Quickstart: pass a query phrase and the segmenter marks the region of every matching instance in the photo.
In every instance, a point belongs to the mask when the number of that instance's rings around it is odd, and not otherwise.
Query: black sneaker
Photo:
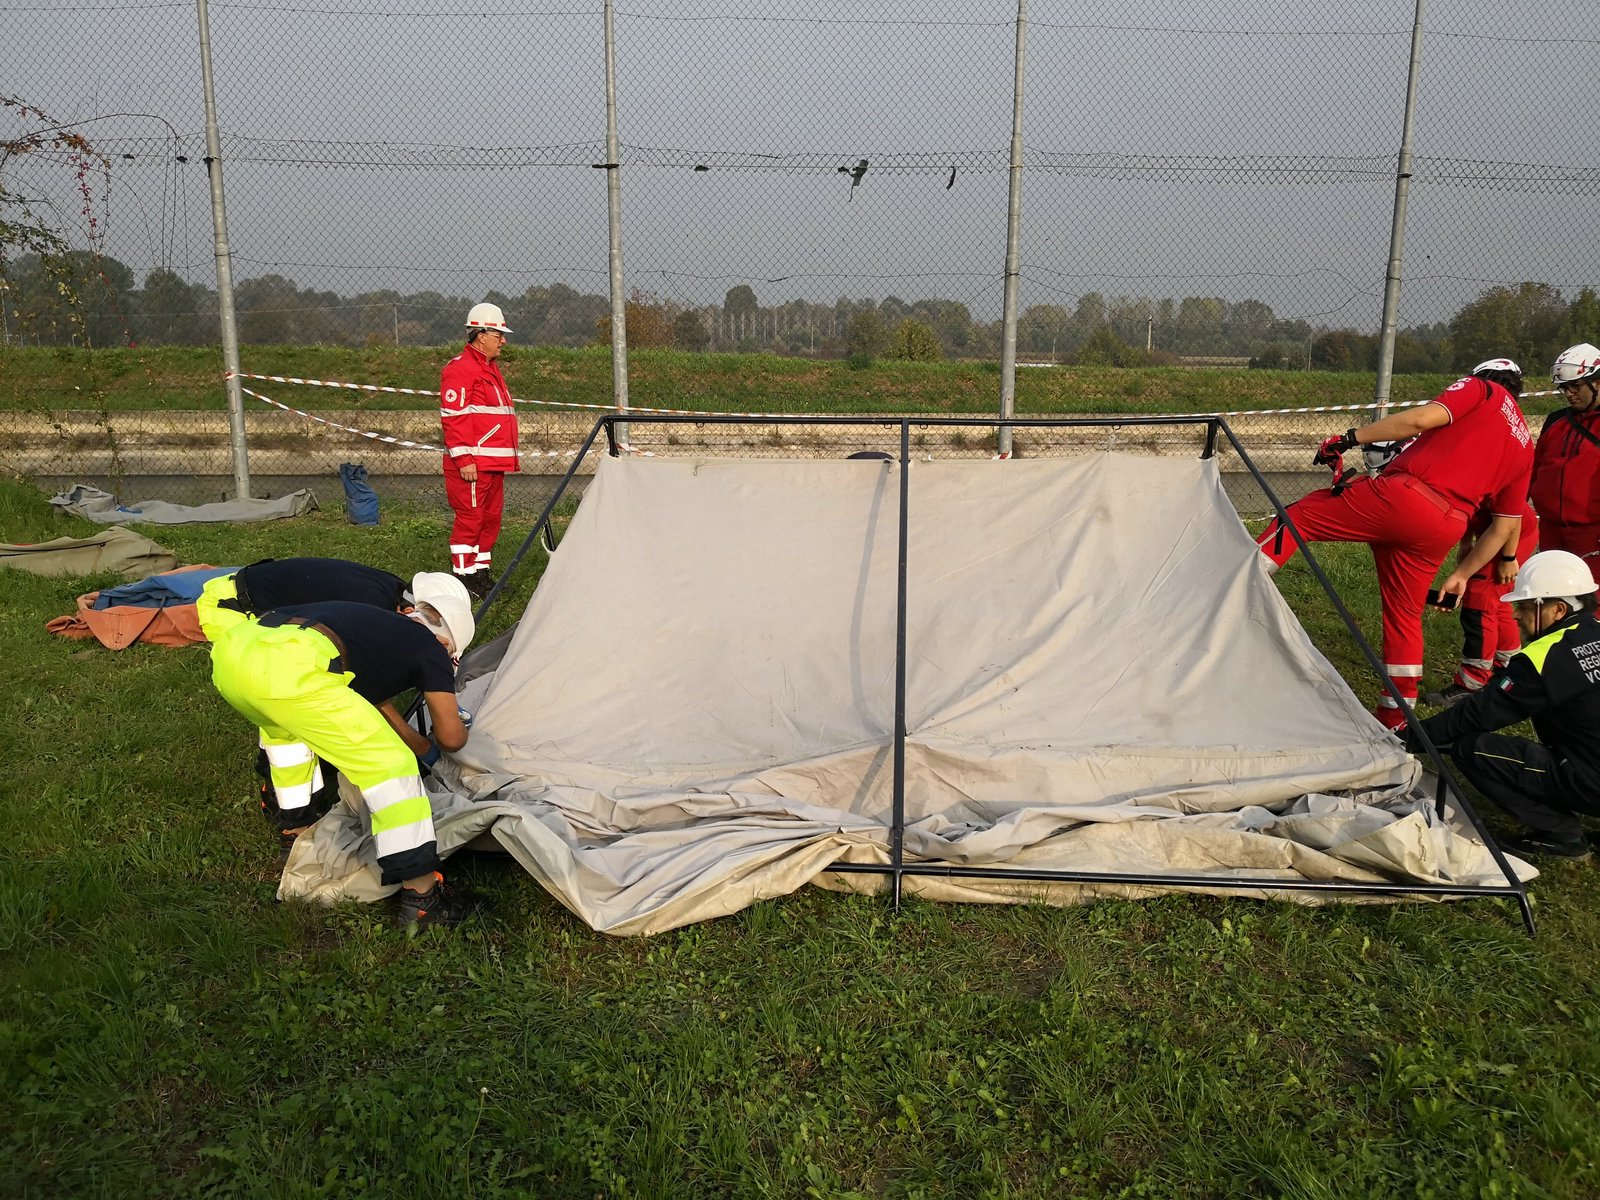
[[[404,887],[400,889],[395,923],[402,928],[415,926],[418,930],[434,926],[452,927],[460,924],[476,913],[483,905],[482,898],[471,892],[449,888],[441,873],[435,872],[436,881],[432,889],[424,893]]]
[[[1521,857],[1532,855],[1561,858],[1573,861],[1585,860],[1591,857],[1592,851],[1587,839],[1581,834],[1564,836],[1535,831],[1503,843],[1503,848]]]
[[[1426,693],[1423,698],[1429,704],[1438,707],[1449,707],[1466,698],[1475,694],[1480,689],[1470,689],[1453,682],[1444,688],[1436,691]]]

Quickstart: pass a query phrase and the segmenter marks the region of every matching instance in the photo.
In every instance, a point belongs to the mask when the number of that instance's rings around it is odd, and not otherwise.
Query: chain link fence
[[[618,172],[630,345],[813,357],[999,358],[1015,79],[1023,81],[1018,352],[1022,361],[1372,370],[1385,278],[1415,5],[1405,0],[1353,0],[1341,6],[1230,0],[1178,12],[1153,0],[1029,0],[1019,49],[1016,0],[905,0],[865,6],[827,0],[634,0],[614,12],[621,153],[607,160],[604,8],[593,0],[547,9],[428,0],[210,4],[210,29],[244,370],[256,345],[291,343],[442,345],[457,339],[466,306],[485,297],[501,303],[520,343],[574,348],[599,342],[609,313],[607,175]],[[217,316],[196,13],[191,4],[1,4],[10,50],[0,168],[7,218],[26,211],[61,231],[73,253],[66,287],[33,256],[6,245],[0,324],[7,347],[75,342],[99,347],[214,344]],[[1448,372],[1495,353],[1517,354],[1535,379],[1561,344],[1600,337],[1600,308],[1582,290],[1600,284],[1600,131],[1578,5],[1517,0],[1429,0],[1423,29],[1396,371]],[[228,487],[222,416],[168,413],[171,450],[118,413],[13,417],[32,449],[5,464],[24,473],[135,480],[174,498]],[[264,494],[358,456],[399,497],[442,505],[436,455],[341,432],[248,398],[253,479]],[[1363,418],[1359,413],[1253,419],[1264,468],[1297,472],[1318,436]],[[437,442],[437,421],[369,410],[347,424],[405,440]],[[273,385],[262,394],[319,414],[314,395]],[[27,138],[64,126],[87,138],[88,150]],[[760,359],[708,360],[707,373],[761,370]],[[712,387],[684,407],[721,408]],[[434,378],[377,380],[426,390]]]

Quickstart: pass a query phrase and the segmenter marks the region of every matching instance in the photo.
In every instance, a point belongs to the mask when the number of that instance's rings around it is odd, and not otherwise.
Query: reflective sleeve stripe
[[[515,457],[518,451],[514,448],[479,446],[458,446],[449,448],[448,452],[451,457],[502,457],[506,458]]]
[[[502,415],[516,412],[513,406],[506,405],[471,405],[455,408],[440,408],[441,419],[448,419],[470,414],[485,415]]]
[[[1420,678],[1424,672],[1424,667],[1420,664],[1396,664],[1384,663],[1384,671],[1393,678]]]
[[[296,743],[263,744],[262,748],[266,754],[270,764],[275,767],[293,767],[312,762],[314,757],[308,745],[302,742]]]

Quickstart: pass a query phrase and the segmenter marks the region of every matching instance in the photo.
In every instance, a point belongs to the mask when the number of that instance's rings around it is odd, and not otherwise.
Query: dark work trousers
[[[1571,771],[1540,742],[1486,732],[1461,739],[1451,748],[1451,757],[1464,777],[1508,814],[1532,830],[1566,839],[1582,839],[1584,830],[1575,813],[1600,814],[1600,797],[1580,793],[1571,784]]]

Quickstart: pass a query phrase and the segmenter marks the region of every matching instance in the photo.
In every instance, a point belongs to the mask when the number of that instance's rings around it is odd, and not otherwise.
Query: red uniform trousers
[[[1408,704],[1415,701],[1423,669],[1422,617],[1426,594],[1441,564],[1465,534],[1468,516],[1419,480],[1391,469],[1380,476],[1359,479],[1335,497],[1331,489],[1312,493],[1288,507],[1290,517],[1307,542],[1367,541],[1376,563],[1382,607],[1382,655],[1385,669]],[[1263,552],[1279,567],[1299,549],[1293,536],[1275,517],[1257,541]],[[1399,728],[1405,723],[1394,698],[1384,691],[1374,715],[1389,728]]]
[[[1600,525],[1559,525],[1554,522],[1541,519],[1539,526],[1539,550],[1564,550],[1575,554],[1584,559],[1596,581],[1600,584]]]
[[[1458,685],[1472,691],[1480,690],[1495,671],[1504,667],[1520,647],[1520,630],[1511,606],[1500,599],[1513,586],[1499,582],[1495,577],[1498,563],[1491,562],[1470,579],[1461,603],[1460,620],[1463,632],[1463,647],[1460,665],[1453,681]],[[1527,560],[1541,539],[1540,525],[1525,514],[1523,525],[1515,553],[1519,564]]]
[[[504,472],[479,469],[476,480],[470,483],[462,479],[459,468],[447,456],[444,462],[445,488],[448,502],[454,513],[450,539],[452,569],[458,576],[490,571],[493,548],[501,528],[504,491]]]

